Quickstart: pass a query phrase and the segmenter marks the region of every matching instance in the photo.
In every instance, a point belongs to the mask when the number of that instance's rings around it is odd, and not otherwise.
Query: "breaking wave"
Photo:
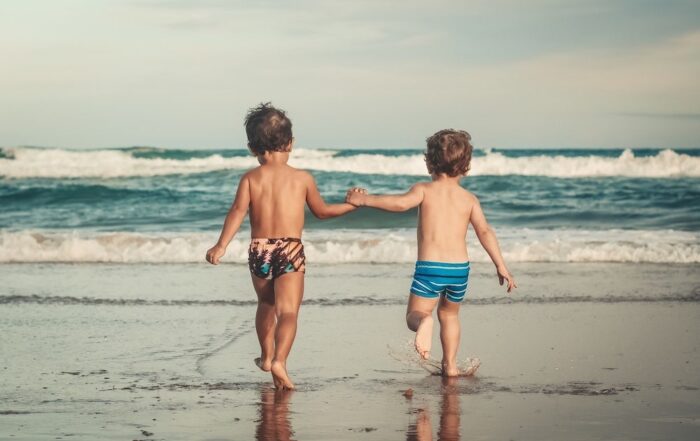
[[[19,147],[3,149],[0,155],[0,177],[13,178],[112,178],[204,173],[232,169],[247,169],[257,165],[256,159],[238,150],[235,157],[221,152],[202,155],[203,152],[185,151],[178,155],[162,153],[145,156],[137,149],[75,150]],[[656,178],[700,177],[700,157],[677,152],[669,149],[663,150],[652,156],[636,156],[632,150],[626,149],[618,157],[594,155],[576,156],[539,154],[527,156],[509,156],[501,152],[487,151],[474,157],[470,175],[516,175],[570,178],[614,176]],[[364,174],[397,175],[427,175],[422,155],[417,153],[395,154],[386,154],[374,152],[345,154],[339,151],[327,150],[298,149],[291,155],[290,164],[303,169]]]
[[[504,256],[508,262],[645,262],[668,263],[700,263],[700,233],[669,230],[543,230],[512,228],[501,228],[498,233]],[[101,262],[124,263],[203,263],[205,252],[216,241],[217,233],[146,234],[127,232],[100,233],[22,230],[24,231],[0,231],[0,263],[21,262]],[[309,232],[304,238],[308,261],[318,263],[408,263],[416,259],[415,229],[401,229],[397,230],[338,230]],[[226,263],[246,263],[248,239],[244,239],[244,232],[240,238],[233,240],[224,259]],[[489,261],[485,252],[471,237],[470,256],[472,261]]]

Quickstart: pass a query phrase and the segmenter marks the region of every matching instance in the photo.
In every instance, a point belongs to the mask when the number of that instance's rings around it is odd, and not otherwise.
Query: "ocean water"
[[[214,243],[241,174],[258,163],[246,150],[180,150],[136,147],[98,150],[78,150],[21,147],[0,149],[0,262],[117,262],[121,263],[200,262],[207,248]],[[700,149],[508,149],[476,150],[469,175],[462,184],[480,198],[488,219],[496,229],[508,262],[627,262],[700,263]],[[411,262],[415,257],[415,210],[397,215],[365,208],[342,218],[320,221],[308,215],[305,237],[308,258],[311,262],[334,263]],[[420,150],[324,150],[296,149],[289,163],[312,172],[324,197],[331,202],[341,201],[348,186],[363,186],[376,193],[398,193],[428,178]],[[246,224],[229,249],[227,261],[237,263],[245,262],[249,228]],[[470,234],[470,252],[474,261],[489,259]]]

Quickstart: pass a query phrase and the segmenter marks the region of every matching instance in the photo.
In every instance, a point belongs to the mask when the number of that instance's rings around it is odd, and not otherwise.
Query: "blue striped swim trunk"
[[[459,263],[448,263],[428,261],[417,261],[411,289],[411,293],[426,298],[438,298],[443,294],[448,301],[457,302],[461,302],[464,298],[467,288],[470,266],[469,262]]]

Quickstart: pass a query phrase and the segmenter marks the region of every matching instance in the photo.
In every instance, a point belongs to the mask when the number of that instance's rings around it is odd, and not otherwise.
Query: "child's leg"
[[[406,320],[408,328],[416,332],[415,345],[416,350],[423,359],[428,359],[432,342],[432,331],[433,325],[432,312],[438,300],[410,294],[407,310]]]
[[[274,284],[272,280],[264,279],[251,275],[254,288],[258,298],[258,303],[255,320],[256,330],[261,348],[261,357],[255,359],[255,364],[264,371],[269,371],[274,353],[274,338],[276,325]]]
[[[271,370],[276,387],[284,389],[293,389],[294,385],[288,377],[286,369],[286,362],[297,332],[297,319],[300,305],[303,297],[304,283],[304,272],[293,272],[281,276],[275,280],[275,308],[277,320],[277,326],[275,334],[275,347],[274,358],[271,365]]]
[[[459,313],[460,303],[448,301],[443,295],[440,300],[438,308],[438,317],[440,324],[440,335],[443,352],[442,367],[443,365],[443,375],[452,376],[459,375],[456,358],[460,340],[460,330]]]

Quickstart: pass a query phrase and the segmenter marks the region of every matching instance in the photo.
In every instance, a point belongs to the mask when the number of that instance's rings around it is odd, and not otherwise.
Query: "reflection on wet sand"
[[[291,441],[294,434],[288,417],[289,409],[289,404],[293,390],[278,390],[266,387],[261,389],[261,393],[258,426],[257,424],[255,441]]]
[[[437,434],[437,440],[451,441],[460,439],[460,410],[459,393],[457,387],[458,377],[442,377],[442,398],[440,410],[440,423]],[[423,407],[410,411],[415,414],[415,423],[409,425],[406,435],[408,441],[433,441],[433,430],[430,413],[429,409]]]

